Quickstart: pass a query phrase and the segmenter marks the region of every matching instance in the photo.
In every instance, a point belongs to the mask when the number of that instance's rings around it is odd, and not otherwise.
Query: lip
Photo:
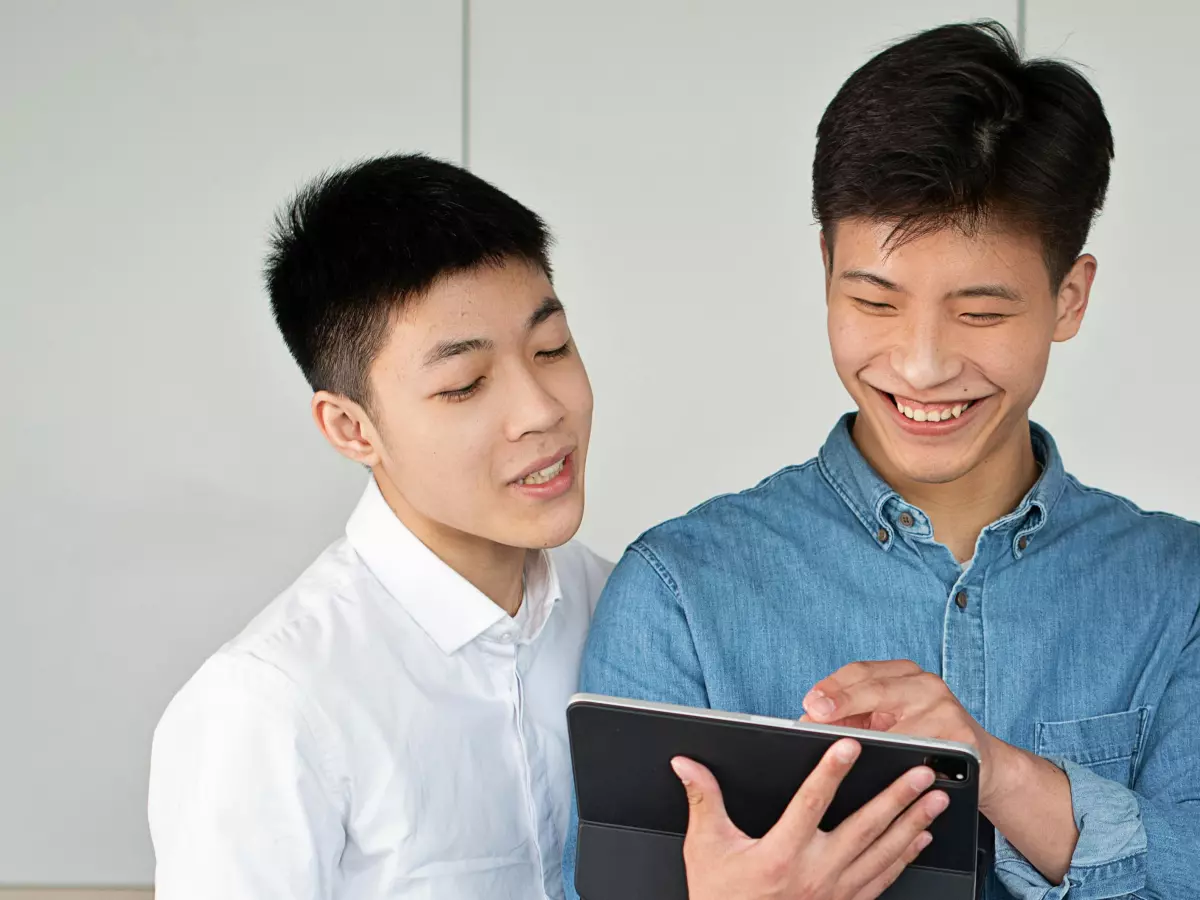
[[[970,400],[970,405],[959,417],[935,422],[918,422],[905,416],[897,407],[892,395],[877,388],[872,388],[890,412],[890,416],[902,430],[914,436],[929,437],[938,437],[956,432],[968,426],[977,416],[977,411],[988,403],[995,395]]]
[[[554,455],[548,456],[534,462],[511,480],[510,484],[519,484],[522,480],[531,475],[557,463],[562,460],[564,460],[574,452],[575,447],[567,447],[560,450]]]
[[[575,480],[574,450],[549,458],[528,471],[518,479],[510,484],[511,488],[522,496],[537,500],[552,500],[565,494],[573,487]],[[560,473],[544,484],[522,484],[520,479],[560,461],[564,461]]]

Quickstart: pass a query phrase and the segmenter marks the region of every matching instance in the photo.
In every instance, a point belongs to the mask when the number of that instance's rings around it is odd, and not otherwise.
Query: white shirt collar
[[[372,479],[347,524],[346,533],[351,546],[389,594],[399,602],[423,631],[447,654],[452,654],[510,617],[503,610],[423,544],[396,516]],[[540,633],[562,592],[551,555],[543,551],[530,555],[525,574],[525,593],[517,621],[523,642],[533,641]]]

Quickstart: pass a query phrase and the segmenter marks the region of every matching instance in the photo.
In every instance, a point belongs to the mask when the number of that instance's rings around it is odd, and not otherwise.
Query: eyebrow
[[[557,298],[552,296],[544,299],[538,308],[530,317],[527,324],[527,330],[531,330],[556,314],[565,312],[562,302]]]
[[[426,356],[423,365],[429,367],[468,353],[493,350],[495,346],[493,341],[485,338],[469,338],[471,339],[443,341],[434,346]],[[531,330],[555,315],[564,312],[563,304],[555,297],[546,297],[527,321],[527,330]]]
[[[973,286],[953,292],[948,296],[959,297],[992,297],[1017,302],[1022,299],[1019,293],[1005,285],[999,284],[987,284]]]
[[[975,285],[948,293],[946,298],[961,298],[992,297],[1017,302],[1022,300],[1021,295],[1013,289],[1005,285],[999,283]],[[883,277],[865,270],[857,269],[852,269],[842,273],[841,279],[863,281],[884,290],[895,292],[904,291],[899,285]]]
[[[481,338],[472,338],[472,339],[445,341],[439,343],[426,355],[424,366],[429,367],[467,353],[489,350],[494,349],[494,342]]]
[[[900,292],[901,288],[896,284],[880,276],[865,270],[857,269],[851,269],[842,273],[840,277],[844,280],[853,280],[865,282],[885,290],[896,292]]]

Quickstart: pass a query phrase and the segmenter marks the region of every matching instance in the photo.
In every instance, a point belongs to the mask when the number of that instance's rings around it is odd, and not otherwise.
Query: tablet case
[[[718,779],[730,819],[749,836],[760,837],[775,823],[809,772],[836,738],[797,730],[784,730],[743,715],[738,722],[717,721],[678,706],[674,711],[629,709],[577,697],[569,706],[567,717],[580,818],[575,883],[582,900],[687,900],[682,851],[688,808],[683,789],[668,763],[673,756],[684,755],[706,765]],[[977,811],[978,765],[972,754],[960,752],[969,772],[965,782],[939,781],[935,786],[949,794],[951,805],[929,828],[934,840],[882,896],[886,900],[973,900],[980,895],[986,869],[980,862],[991,859],[993,830]],[[865,731],[860,739],[863,751],[821,823],[830,830],[911,768],[927,763],[928,751],[873,739]]]

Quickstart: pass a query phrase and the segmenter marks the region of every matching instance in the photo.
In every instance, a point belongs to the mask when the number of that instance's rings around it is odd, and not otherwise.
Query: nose
[[[962,372],[963,364],[960,356],[955,352],[941,316],[935,314],[914,317],[901,332],[900,340],[892,350],[890,362],[895,372],[917,391],[929,390],[954,379]]]
[[[549,431],[559,424],[565,416],[566,410],[564,406],[540,377],[542,373],[523,366],[518,366],[509,385],[510,399],[508,422],[508,438],[515,441],[527,435]]]

